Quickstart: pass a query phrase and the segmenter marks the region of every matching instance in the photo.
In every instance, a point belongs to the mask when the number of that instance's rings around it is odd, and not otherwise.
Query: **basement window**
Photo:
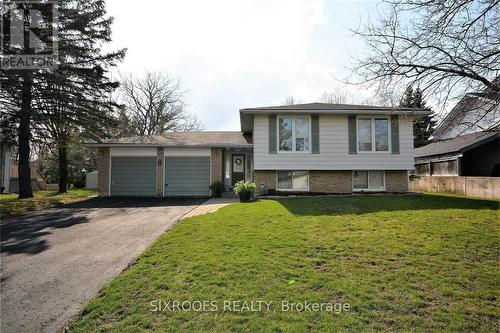
[[[353,171],[353,191],[385,191],[385,176],[384,171]]]
[[[286,191],[307,191],[309,188],[309,175],[308,171],[277,171],[277,183],[278,185],[276,189]]]

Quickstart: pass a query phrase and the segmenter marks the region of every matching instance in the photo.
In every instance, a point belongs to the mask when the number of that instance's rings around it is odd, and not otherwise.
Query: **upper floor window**
[[[359,117],[357,121],[358,127],[357,131],[358,135],[357,139],[358,151],[363,152],[389,152],[389,122],[388,118],[368,117]]]
[[[309,117],[297,116],[280,116],[278,119],[278,146],[280,152],[309,152],[310,148],[310,121]]]

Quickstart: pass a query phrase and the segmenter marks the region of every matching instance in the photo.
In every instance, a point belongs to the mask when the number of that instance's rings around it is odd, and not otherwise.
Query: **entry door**
[[[238,181],[245,180],[245,155],[232,155],[232,185],[234,186]]]

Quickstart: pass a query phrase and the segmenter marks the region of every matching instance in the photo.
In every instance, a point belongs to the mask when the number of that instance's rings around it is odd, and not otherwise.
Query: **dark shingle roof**
[[[428,111],[428,109],[418,109],[402,107],[395,107],[375,106],[365,105],[343,104],[319,103],[315,103],[299,104],[287,105],[273,106],[250,108],[245,108],[240,110],[240,112],[271,111],[313,111],[311,110],[319,111],[317,110],[326,111],[371,111],[405,111],[409,112],[420,111]]]
[[[428,145],[415,149],[414,152],[416,158],[429,156],[436,155],[448,154],[458,152],[462,152],[465,150],[470,149],[480,144],[488,142],[492,140],[496,137],[500,137],[500,132],[496,131],[497,132],[480,132],[459,136],[452,139],[443,140],[428,144]]]
[[[184,146],[207,147],[230,146],[245,146],[253,144],[251,135],[245,135],[240,132],[226,131],[197,131],[195,132],[189,132],[169,133],[162,135],[152,135],[128,137],[116,138],[103,140],[100,142],[90,143],[87,145],[133,145],[156,146]]]

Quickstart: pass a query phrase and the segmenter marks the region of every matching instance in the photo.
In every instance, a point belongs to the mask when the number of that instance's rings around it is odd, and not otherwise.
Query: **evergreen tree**
[[[414,141],[414,147],[416,148],[427,145],[430,142],[428,138],[432,135],[436,122],[434,119],[435,116],[433,112],[432,114],[419,119],[415,119],[413,123]],[[426,108],[426,103],[423,97],[423,94],[421,89],[417,87],[414,91],[411,86],[408,86],[405,91],[401,100],[400,106],[404,107],[417,108]]]
[[[405,107],[413,107],[414,101],[413,92],[413,88],[410,86],[408,86],[405,90],[400,103],[400,106]]]
[[[95,136],[105,132],[104,128],[113,122],[111,114],[115,105],[110,100],[109,95],[119,84],[108,79],[108,69],[124,58],[125,50],[108,53],[102,53],[102,46],[111,41],[111,30],[112,18],[106,16],[104,0],[65,0],[59,1],[58,30],[58,68],[45,70],[25,70],[21,71],[3,70],[0,80],[1,92],[0,98],[17,107],[20,178],[19,198],[32,196],[29,169],[29,143],[34,133],[57,145],[59,165],[59,191],[65,192],[68,185],[68,172],[67,149],[70,138],[77,133]]]

